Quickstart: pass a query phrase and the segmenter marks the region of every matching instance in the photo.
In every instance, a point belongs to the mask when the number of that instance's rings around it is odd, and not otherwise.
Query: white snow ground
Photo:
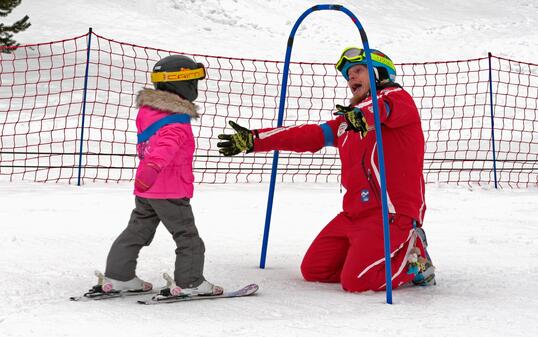
[[[428,186],[429,207],[426,226],[432,256],[438,268],[438,285],[434,287],[398,289],[394,291],[394,305],[386,305],[384,292],[355,294],[345,293],[337,284],[316,284],[303,281],[299,269],[302,256],[315,235],[339,211],[341,194],[336,184],[281,184],[277,188],[266,270],[258,269],[268,185],[257,184],[198,186],[192,203],[200,233],[206,244],[206,277],[228,288],[238,287],[248,282],[260,284],[259,295],[250,298],[170,304],[148,307],[135,304],[133,298],[95,302],[69,302],[68,297],[88,289],[94,281],[93,269],[103,269],[108,249],[115,238],[125,227],[134,204],[130,184],[91,184],[81,187],[52,184],[2,183],[1,187],[2,223],[0,234],[0,269],[3,273],[0,294],[0,336],[87,336],[106,335],[129,336],[434,336],[533,336],[538,326],[537,319],[538,300],[534,294],[538,285],[537,190],[502,190]],[[142,249],[137,274],[158,286],[163,284],[159,273],[172,270],[174,245],[166,230],[161,226],[151,246]]]
[[[84,291],[94,283],[93,269],[103,269],[108,247],[125,226],[134,203],[130,184],[89,184],[82,187],[48,184],[0,182],[0,297],[0,336],[150,336],[154,335],[215,336],[534,336],[538,328],[538,299],[533,295],[538,285],[538,189],[521,190],[428,186],[426,224],[431,254],[439,270],[437,287],[400,289],[394,291],[394,305],[385,305],[385,293],[348,294],[335,285],[306,283],[300,278],[299,263],[309,244],[322,227],[340,210],[341,196],[338,184],[278,184],[265,271],[258,268],[267,194],[266,184],[234,185],[197,185],[193,206],[199,230],[206,243],[206,278],[231,289],[253,281],[262,286],[257,297],[145,307],[134,304],[132,299],[72,304],[66,298]],[[53,0],[24,0],[5,22],[29,13],[33,27],[16,37],[22,43],[35,43],[67,38],[85,33],[90,25],[102,36],[141,45],[194,53],[282,60],[290,28],[301,13],[318,1],[118,0],[71,1]],[[397,62],[419,62],[484,57],[488,53],[538,64],[538,1],[435,0],[395,2],[339,1],[357,14],[369,35],[370,45],[383,50]],[[294,45],[293,60],[334,62],[343,47],[359,43],[355,27],[343,14],[323,12],[307,17]],[[174,245],[164,229],[160,228],[152,245],[141,252],[138,275],[161,286],[160,272],[172,270]]]

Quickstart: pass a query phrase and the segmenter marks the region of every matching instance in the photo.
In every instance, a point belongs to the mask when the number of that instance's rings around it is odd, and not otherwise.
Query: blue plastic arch
[[[285,106],[289,68],[291,53],[295,35],[298,28],[304,19],[310,14],[316,11],[327,10],[334,10],[343,12],[349,16],[358,29],[361,37],[363,46],[365,51],[370,83],[375,83],[371,54],[366,33],[356,16],[346,8],[340,5],[332,5],[327,4],[313,6],[304,12],[298,19],[293,27],[288,40],[284,66],[277,126],[282,126]],[[392,304],[392,276],[390,260],[390,234],[388,224],[388,210],[386,188],[384,154],[382,140],[377,94],[375,85],[371,87],[371,94],[373,106],[377,144],[378,157],[380,169],[380,179],[382,202],[382,210],[384,241],[385,260],[386,272],[386,299],[387,303]],[[271,177],[263,239],[260,263],[260,268],[265,268],[268,240],[274,195],[279,155],[279,151],[274,151]]]

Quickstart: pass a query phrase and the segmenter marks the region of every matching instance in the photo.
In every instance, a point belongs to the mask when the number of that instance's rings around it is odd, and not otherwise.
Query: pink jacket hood
[[[140,163],[150,162],[160,167],[160,172],[153,186],[145,192],[138,191],[135,187],[134,194],[140,197],[152,199],[165,199],[192,198],[194,177],[192,164],[195,147],[194,137],[190,123],[172,123],[162,127],[144,143],[140,143],[137,147]],[[137,94],[137,105],[139,109],[136,121],[137,133],[141,133],[154,122],[172,114],[187,114],[193,119],[198,118],[197,107],[192,103],[174,94],[160,90],[144,89]]]

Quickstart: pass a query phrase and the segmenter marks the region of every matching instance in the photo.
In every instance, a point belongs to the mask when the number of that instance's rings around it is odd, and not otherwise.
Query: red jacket
[[[321,125],[314,124],[268,129],[262,129],[255,131],[254,151],[285,150],[299,152],[315,152],[326,146],[338,146],[342,175],[341,182],[346,191],[343,201],[343,210],[346,215],[352,218],[362,215],[364,211],[381,206],[380,184],[376,137],[374,128],[374,118],[371,96],[355,106],[362,111],[370,130],[364,138],[352,131],[345,131],[347,124],[342,115]],[[412,97],[403,89],[399,87],[381,89],[378,93],[385,161],[389,213],[397,213],[411,217],[422,223],[426,207],[424,193],[423,164],[425,145],[419,114]]]

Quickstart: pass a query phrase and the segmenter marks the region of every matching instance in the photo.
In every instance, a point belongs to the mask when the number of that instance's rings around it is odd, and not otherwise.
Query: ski
[[[145,305],[152,305],[159,304],[180,302],[198,300],[206,300],[228,298],[241,297],[253,295],[260,287],[256,284],[250,284],[240,289],[233,291],[226,291],[220,295],[208,295],[186,296],[181,296],[159,297],[158,295],[146,300],[138,300],[137,303]]]
[[[100,286],[96,286],[81,296],[76,296],[70,297],[70,301],[77,301],[84,302],[82,301],[103,300],[115,298],[121,298],[133,296],[139,296],[151,294],[155,294],[157,292],[153,290],[149,291],[123,291],[125,292],[115,291],[107,293],[101,291]]]

